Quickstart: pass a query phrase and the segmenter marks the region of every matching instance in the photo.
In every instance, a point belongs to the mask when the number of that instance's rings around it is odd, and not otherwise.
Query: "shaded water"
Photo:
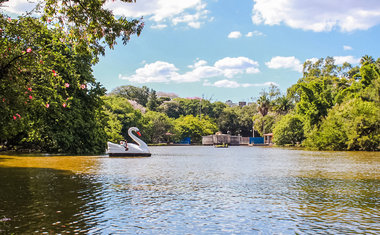
[[[259,147],[231,147],[227,149],[219,149],[211,147],[193,146],[189,147],[151,147],[152,158],[110,158],[103,156],[0,156],[0,233],[45,233],[134,234],[253,234],[257,233],[268,234],[322,233],[333,234],[361,233],[372,234],[380,234],[380,153],[340,152],[318,152]]]

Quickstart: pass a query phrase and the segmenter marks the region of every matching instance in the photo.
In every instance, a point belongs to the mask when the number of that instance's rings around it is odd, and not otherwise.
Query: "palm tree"
[[[281,96],[283,97],[278,97],[275,101],[274,110],[279,114],[284,115],[288,113],[293,107],[294,106],[290,99],[285,96]]]
[[[259,98],[257,101],[258,106],[258,110],[263,117],[267,115],[270,107],[270,100],[268,98],[267,93],[263,93]]]
[[[360,64],[362,65],[367,64],[371,64],[375,63],[375,61],[373,57],[372,56],[364,55],[360,60]]]
[[[257,101],[258,106],[258,110],[260,114],[264,117],[267,115],[270,108],[270,104],[271,104],[269,97],[268,99],[268,94],[265,92],[263,92]],[[264,135],[264,120],[263,118],[262,125],[262,132]]]

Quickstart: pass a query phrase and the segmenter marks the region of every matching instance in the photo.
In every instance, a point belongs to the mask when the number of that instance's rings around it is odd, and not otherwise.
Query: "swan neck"
[[[132,133],[132,129],[129,129],[128,132],[129,136],[140,146],[145,146],[146,144],[140,139]]]

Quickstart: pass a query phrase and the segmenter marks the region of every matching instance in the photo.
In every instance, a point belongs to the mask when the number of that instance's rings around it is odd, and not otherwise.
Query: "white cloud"
[[[163,29],[167,27],[169,27],[165,24],[154,24],[156,25],[152,25],[151,28],[154,29]]]
[[[380,1],[376,0],[368,0],[364,1],[352,0],[343,0],[339,1],[323,0],[254,0],[254,3],[252,19],[253,23],[257,24],[278,25],[282,23],[290,27],[299,29],[316,31],[314,32],[330,31],[336,28],[346,32],[357,30],[366,30],[380,23]]]
[[[252,32],[249,32],[244,36],[249,37],[258,36],[256,37],[263,36],[267,36],[265,34],[259,31],[256,30]]]
[[[257,61],[254,61],[246,57],[236,57],[232,58],[230,57],[226,57],[222,59],[215,62],[214,66],[219,69],[222,70],[223,74],[228,78],[231,78],[237,74],[247,73],[250,74],[259,73],[260,71],[258,68],[259,65]]]
[[[224,80],[220,80],[213,83],[211,83],[207,80],[204,81],[203,85],[206,86],[211,86],[221,88],[237,88],[244,87],[242,88],[255,87],[261,87],[274,85],[278,86],[279,85],[273,82],[268,82],[255,84],[249,83],[238,83],[238,82],[225,79]]]
[[[236,39],[241,37],[242,36],[241,32],[237,31],[233,31],[229,33],[228,38]]]
[[[195,65],[189,65],[188,68],[193,68],[191,69],[197,68],[203,66],[207,64],[207,61],[203,60],[197,59],[195,63],[193,64]]]
[[[166,62],[160,61],[156,61],[156,62],[149,64],[145,64],[145,66],[141,68],[137,69],[135,74],[131,76],[125,76],[119,75],[119,79],[124,79],[132,82],[139,83],[160,82],[168,82],[170,81],[172,77],[174,77],[178,76],[178,72],[177,74],[178,69],[172,64]]]
[[[214,66],[207,65],[207,61],[203,60],[197,59],[194,64],[186,67],[191,69],[190,71],[182,73],[177,72],[179,69],[174,65],[167,62],[159,61],[149,64],[145,64],[144,67],[137,69],[134,75],[128,76],[119,75],[119,78],[128,80],[132,82],[140,83],[157,82],[175,82],[179,83],[188,82],[197,82],[207,78],[220,77],[232,78],[238,74],[248,74],[259,73],[258,62],[245,57],[234,57],[236,58],[227,57],[215,62]]]
[[[157,0],[153,1],[147,0],[139,0],[134,3],[127,3],[118,0],[114,1],[106,1],[104,8],[111,10],[115,15],[136,18],[143,17],[156,23],[150,27],[154,29],[162,29],[168,26],[170,22],[172,25],[183,24],[193,28],[200,28],[203,23],[207,21],[211,21],[213,19],[208,17],[209,11],[205,9],[207,6],[204,0]],[[22,14],[33,9],[36,5],[33,1],[21,0],[12,0],[2,4],[3,7],[0,10],[21,15]],[[35,3],[41,0],[34,0]]]
[[[12,0],[2,3],[2,8],[1,6],[0,11],[5,11],[19,15],[24,14],[22,13],[28,12],[34,9],[37,4],[36,4],[38,1],[16,0]]]
[[[268,68],[274,69],[278,69],[282,68],[291,69],[295,71],[300,72],[302,71],[302,66],[303,66],[299,60],[293,56],[289,57],[285,57],[277,56],[275,57],[273,57],[270,61],[265,63],[266,64]]]
[[[360,58],[355,58],[352,56],[334,56],[335,64],[340,65],[346,62],[350,63],[351,64],[358,64],[360,62]]]
[[[354,49],[350,46],[344,45],[343,48],[345,51]]]
[[[166,25],[167,22],[170,22],[174,25],[181,24],[185,24],[193,28],[198,28],[206,21],[211,20],[208,16],[209,11],[205,9],[207,5],[202,2],[205,0],[184,0],[180,1],[176,0],[157,0],[153,1],[147,0],[139,0],[134,3],[126,3],[119,1],[107,1],[106,8],[112,10],[114,14],[129,17],[144,17],[157,23],[157,25]],[[155,28],[161,29],[162,27],[156,27]]]

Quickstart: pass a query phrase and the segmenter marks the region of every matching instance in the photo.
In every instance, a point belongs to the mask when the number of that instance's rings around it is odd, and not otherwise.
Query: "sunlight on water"
[[[151,147],[152,158],[109,158],[105,156],[0,156],[0,233],[66,233],[113,234],[117,233],[178,234],[226,234],[241,233],[245,234],[260,233],[268,234],[321,233],[339,234],[356,233],[380,233],[380,153],[340,152],[317,152],[276,148],[254,147],[231,147],[227,149],[217,149],[210,147]]]

